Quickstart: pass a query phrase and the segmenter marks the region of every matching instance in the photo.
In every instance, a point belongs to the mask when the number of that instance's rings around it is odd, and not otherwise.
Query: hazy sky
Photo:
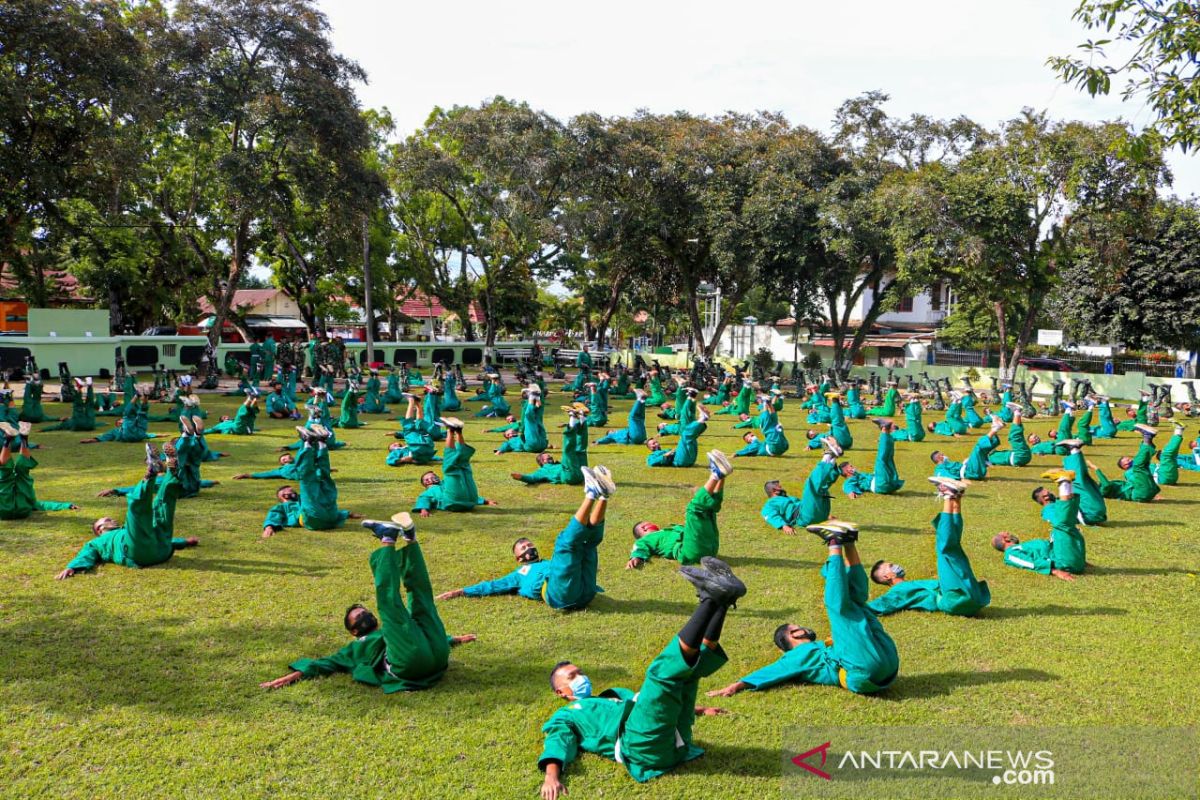
[[[919,112],[936,117],[968,116],[989,127],[1029,106],[1048,110],[1053,117],[1097,120],[1123,117],[1143,125],[1150,115],[1138,105],[1111,98],[1094,99],[1058,82],[1044,62],[1048,56],[1070,53],[1088,35],[1070,18],[1077,0],[940,0],[817,2],[616,0],[589,3],[534,0],[424,3],[395,0],[322,0],[338,50],[364,66],[370,82],[359,90],[364,105],[390,108],[401,136],[420,126],[433,106],[474,105],[495,94],[523,100],[562,119],[584,111],[623,116],[643,107],[655,112],[782,111],[791,121],[826,131],[840,101],[870,89],[890,93],[889,113],[900,117]],[[1178,195],[1200,194],[1200,165],[1196,157],[1170,153]]]

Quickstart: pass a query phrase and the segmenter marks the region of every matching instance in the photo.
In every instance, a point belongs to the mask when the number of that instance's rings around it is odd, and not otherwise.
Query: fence
[[[1134,371],[1152,377],[1175,377],[1177,365],[1173,360],[1153,360],[1138,356],[1119,355],[1107,357],[1060,352],[1047,357],[1066,362],[1075,370],[1086,373],[1123,375]],[[999,368],[999,353],[987,350],[957,350],[935,347],[929,351],[932,365],[949,366]],[[1111,374],[1106,368],[1111,361]]]

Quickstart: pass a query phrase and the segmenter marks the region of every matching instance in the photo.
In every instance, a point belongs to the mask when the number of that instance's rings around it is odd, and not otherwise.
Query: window
[[[911,313],[913,310],[913,296],[908,296],[900,299],[897,311],[901,313]]]
[[[938,283],[932,287],[930,292],[931,302],[931,310],[936,311],[940,311],[942,307],[942,298],[943,288],[942,284]]]

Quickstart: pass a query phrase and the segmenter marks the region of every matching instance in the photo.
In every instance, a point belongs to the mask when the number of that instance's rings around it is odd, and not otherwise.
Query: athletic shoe
[[[616,493],[617,488],[611,472],[605,465],[598,465],[591,468],[592,473],[595,480],[602,492],[602,496],[607,499]]]
[[[832,435],[827,435],[822,440],[827,450],[835,457],[841,457],[844,452],[842,448],[837,441]]]
[[[146,442],[145,447],[146,458],[145,461],[148,475],[161,471],[161,461],[155,448],[152,443]]]
[[[892,420],[884,418],[870,418],[870,421],[882,430],[889,426],[893,424]]]
[[[320,424],[314,424],[308,427],[310,436],[317,441],[326,441],[332,436],[332,432],[327,428]]]
[[[205,424],[203,419],[198,416],[192,416],[191,419],[192,427],[198,435],[203,433]]]
[[[1136,430],[1145,436],[1154,437],[1158,432],[1156,428],[1146,424],[1139,423],[1134,426],[1135,430]]]
[[[391,519],[393,523],[399,526],[402,532],[402,537],[409,542],[415,541],[415,524],[410,513],[406,511],[401,511],[393,515]]]
[[[824,397],[830,400],[837,399],[841,397],[841,392],[830,391],[825,393]]]
[[[1069,413],[1075,411],[1075,406],[1071,401],[1062,400],[1060,401],[1063,411]]]
[[[369,529],[375,537],[381,540],[388,538],[394,541],[403,534],[401,527],[389,521],[384,521],[368,519],[361,520],[362,527]]]
[[[441,417],[438,421],[450,430],[461,431],[464,429],[465,425],[462,420],[456,417]]]
[[[828,545],[840,545],[844,543],[844,535],[845,531],[839,526],[833,525],[828,522],[824,522],[806,526],[806,530],[818,536]]]
[[[603,495],[603,490],[593,471],[590,467],[582,467],[581,471],[584,481],[585,495],[592,499],[600,499]]]
[[[307,444],[316,441],[316,437],[313,436],[309,428],[305,426],[296,426],[295,429],[301,441]]]
[[[1069,448],[1078,448],[1083,446],[1083,441],[1077,438],[1073,438],[1054,442],[1056,446],[1065,446]]]
[[[585,416],[589,414],[591,410],[589,406],[581,402],[576,402],[571,404],[571,408],[577,413]]]
[[[939,487],[939,494],[943,496],[952,498],[959,497],[967,491],[967,483],[959,480],[938,476],[931,476],[926,479]]]
[[[1042,473],[1041,477],[1048,480],[1058,481],[1065,480],[1074,480],[1075,476],[1075,472],[1070,470],[1065,469],[1051,469]]]
[[[1019,403],[1013,402],[1009,402],[1005,404],[1007,408],[1015,412],[1023,412],[1023,406]]]
[[[19,430],[6,421],[0,421],[0,432],[3,432],[8,438],[16,438],[19,434]]]
[[[32,423],[25,421],[20,421],[17,426],[19,434],[23,437],[28,437],[32,430]],[[1177,426],[1177,433],[1182,432],[1182,426]]]
[[[705,406],[702,405],[698,407],[697,416],[697,421],[699,422],[706,423],[711,417],[710,413]]]
[[[179,423],[183,431],[187,435],[192,435],[196,432],[191,418],[183,413],[179,417]]]
[[[698,600],[707,599],[721,606],[729,607],[735,605],[737,600],[746,594],[746,586],[742,581],[732,574],[727,565],[720,561],[721,565],[715,572],[704,567],[690,566],[680,566],[678,572],[695,587]]]
[[[707,457],[710,470],[720,478],[726,478],[733,470],[733,466],[731,461],[724,453],[716,449],[708,451]]]

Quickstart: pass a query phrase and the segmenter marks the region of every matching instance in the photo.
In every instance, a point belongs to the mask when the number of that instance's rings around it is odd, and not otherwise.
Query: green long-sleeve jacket
[[[545,736],[543,750],[538,762],[538,767],[544,771],[549,762],[559,762],[564,768],[577,758],[581,751],[595,754],[616,761],[615,749],[622,725],[633,709],[635,693],[623,687],[605,690],[600,695],[581,700],[576,700],[557,710],[541,728]]]
[[[398,678],[385,669],[386,648],[382,628],[355,640],[327,657],[315,659],[300,659],[289,665],[291,669],[298,671],[306,678],[322,677],[342,672],[349,673],[354,680],[367,685],[381,687],[385,694],[426,689],[436,684],[444,674],[444,670],[418,680],[413,680]],[[451,642],[451,637],[447,637],[447,644]]]

